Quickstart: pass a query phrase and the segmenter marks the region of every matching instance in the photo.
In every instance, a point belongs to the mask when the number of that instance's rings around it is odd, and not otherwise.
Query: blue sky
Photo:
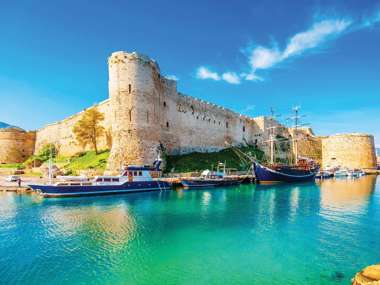
[[[380,146],[380,1],[210,1],[108,1],[65,1],[3,1],[0,5],[0,99],[1,107],[0,120],[29,129],[39,128],[46,124],[62,119],[108,97],[107,84],[107,58],[111,52],[119,50],[136,51],[146,54],[158,61],[163,75],[178,77],[178,91],[222,105],[250,116],[268,115],[270,107],[274,107],[284,118],[288,116],[293,105],[300,105],[316,133],[324,135],[341,132],[366,132],[374,134]]]

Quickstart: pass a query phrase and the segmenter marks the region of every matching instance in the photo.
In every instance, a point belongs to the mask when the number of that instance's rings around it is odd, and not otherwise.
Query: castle
[[[99,148],[110,149],[110,155],[107,168],[109,172],[117,172],[122,164],[149,164],[162,152],[169,154],[179,154],[197,151],[202,152],[216,151],[224,148],[229,144],[237,145],[242,144],[251,144],[260,146],[265,152],[269,149],[266,143],[269,137],[268,126],[273,125],[273,121],[266,117],[253,118],[239,114],[219,106],[182,94],[177,91],[176,81],[161,76],[158,64],[151,59],[141,54],[119,51],[112,53],[108,60],[109,74],[109,98],[97,105],[98,110],[105,114],[105,119],[102,123],[106,131],[106,135],[100,138]],[[315,137],[311,130],[304,130],[300,132],[304,139],[300,149],[301,154],[313,156],[325,163],[329,162],[350,164],[343,152],[348,151],[353,152],[350,158],[354,160],[366,153],[365,158],[358,160],[354,167],[371,168],[376,166],[376,160],[373,137],[369,135],[356,136],[351,134],[347,136],[349,142],[345,143],[345,138],[335,139],[328,137]],[[77,143],[72,131],[74,125],[81,118],[82,112],[58,122],[48,125],[34,132],[26,132],[20,131],[16,136],[11,130],[0,132],[0,144],[8,150],[12,148],[23,149],[22,156],[18,160],[31,153],[36,153],[47,143],[54,143],[62,155],[72,155],[83,150]],[[294,135],[292,130],[275,121],[277,135],[288,137]],[[9,153],[6,159],[0,150],[0,163],[10,159],[9,155],[10,151],[2,151]],[[340,146],[346,144],[343,151],[339,152]]]

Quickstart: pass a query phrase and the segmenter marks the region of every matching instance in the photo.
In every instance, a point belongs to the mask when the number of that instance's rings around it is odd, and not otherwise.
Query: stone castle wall
[[[322,167],[333,166],[331,167],[339,166],[351,168],[376,168],[376,156],[374,142],[374,138],[372,135],[362,134],[338,134],[332,136],[326,137],[322,139]]]
[[[48,125],[40,129],[36,132],[35,153],[38,153],[43,146],[49,143],[53,143],[57,148],[60,154],[64,156],[70,156],[82,151],[87,150],[91,147],[89,145],[85,150],[78,144],[73,133],[73,128],[77,121],[81,119],[83,111],[61,121]],[[109,99],[100,103],[96,106],[100,112],[104,113],[105,119],[102,123],[106,131],[110,131],[111,126],[111,122],[109,114],[110,113],[109,108],[110,108]],[[99,140],[99,149],[105,149],[109,148],[107,145],[107,140],[104,134]]]
[[[15,128],[9,128],[5,129],[0,129],[0,163],[19,163],[25,161],[28,157],[32,155],[34,151],[35,141],[36,132],[27,132],[23,130]]]
[[[256,145],[269,154],[269,128],[274,127],[274,133],[283,141],[294,136],[294,131],[267,117],[250,118],[213,104],[177,92],[176,82],[163,77],[156,62],[143,55],[119,51],[112,53],[108,60],[109,74],[109,98],[96,106],[106,117],[102,123],[107,133],[99,139],[99,149],[112,149],[107,167],[109,172],[117,172],[123,164],[150,164],[160,154],[182,154],[196,151],[203,152],[217,151],[230,145],[249,144]],[[348,167],[374,167],[375,156],[372,136],[361,135],[334,136],[325,138],[314,136],[311,129],[298,129],[298,155],[309,157],[321,162],[323,166],[329,165],[333,162]],[[55,144],[61,155],[70,156],[90,148],[83,149],[76,141],[72,129],[84,112],[80,112],[61,121],[46,126],[37,131],[35,135],[16,134],[0,136],[0,149],[0,162],[10,158],[8,154],[17,149],[26,156],[30,153],[38,153],[43,146],[49,143]],[[284,152],[284,148],[292,148],[291,143],[276,143],[276,158],[285,159],[289,158],[288,151]]]
[[[136,53],[114,52],[109,59],[109,81],[110,107],[113,124],[112,129],[113,143],[108,168],[109,172],[115,172],[124,164],[150,164],[158,155],[164,151],[168,154],[177,154],[197,151],[204,152],[215,151],[225,148],[230,144],[235,145],[245,143],[262,145],[267,138],[266,129],[269,123],[267,117],[251,118],[236,113],[219,106],[188,96],[178,93],[176,87],[176,82],[161,76],[158,65],[152,60]]]

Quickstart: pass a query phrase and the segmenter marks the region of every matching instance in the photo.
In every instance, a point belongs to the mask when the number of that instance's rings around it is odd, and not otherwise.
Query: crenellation
[[[230,110],[224,107],[177,91],[177,82],[161,75],[159,66],[155,61],[144,55],[134,52],[116,51],[108,59],[109,79],[108,83],[109,91],[109,98],[96,105],[105,116],[103,124],[108,136],[112,138],[112,146],[108,145],[110,141],[105,134],[99,140],[99,148],[112,148],[107,168],[109,172],[117,172],[123,164],[150,164],[160,154],[164,152],[168,154],[180,154],[197,151],[202,152],[208,152],[217,151],[227,147],[226,142],[233,145],[248,144],[256,145],[268,153],[269,126],[276,124],[276,135],[287,137],[292,136],[292,130],[265,116],[261,116],[253,118]],[[45,143],[54,143],[62,155],[72,155],[85,149],[78,145],[73,134],[73,126],[82,117],[83,111],[57,122],[47,125],[36,132],[33,150],[37,153]],[[300,150],[305,154],[311,154],[316,153],[322,160],[322,150],[326,148],[328,139],[322,139],[316,138],[310,129],[301,132],[306,142],[301,145]],[[372,159],[372,152],[367,150],[368,160]],[[365,143],[365,149],[373,147],[370,143]],[[350,140],[351,143],[361,145],[357,140]],[[286,154],[278,154],[284,159]],[[309,152],[309,146],[314,150]],[[358,152],[366,152],[362,149]]]

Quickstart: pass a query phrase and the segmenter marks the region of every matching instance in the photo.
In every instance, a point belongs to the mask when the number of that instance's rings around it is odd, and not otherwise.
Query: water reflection
[[[70,207],[52,206],[43,212],[42,221],[48,233],[51,238],[58,238],[74,236],[79,234],[83,234],[88,237],[93,241],[97,243],[103,243],[112,244],[113,246],[122,245],[133,239],[136,232],[136,223],[126,204],[120,203],[111,207],[96,205],[91,205],[79,207]]]
[[[16,214],[16,201],[15,201],[17,197],[16,195],[12,193],[4,192],[0,191],[0,222],[3,220],[13,219]]]
[[[332,209],[335,211],[343,211],[341,212],[350,211],[364,211],[368,204],[370,196],[372,195],[375,189],[376,180],[376,176],[369,175],[356,179],[331,179],[325,180],[320,182],[321,202],[321,207],[325,209]]]

